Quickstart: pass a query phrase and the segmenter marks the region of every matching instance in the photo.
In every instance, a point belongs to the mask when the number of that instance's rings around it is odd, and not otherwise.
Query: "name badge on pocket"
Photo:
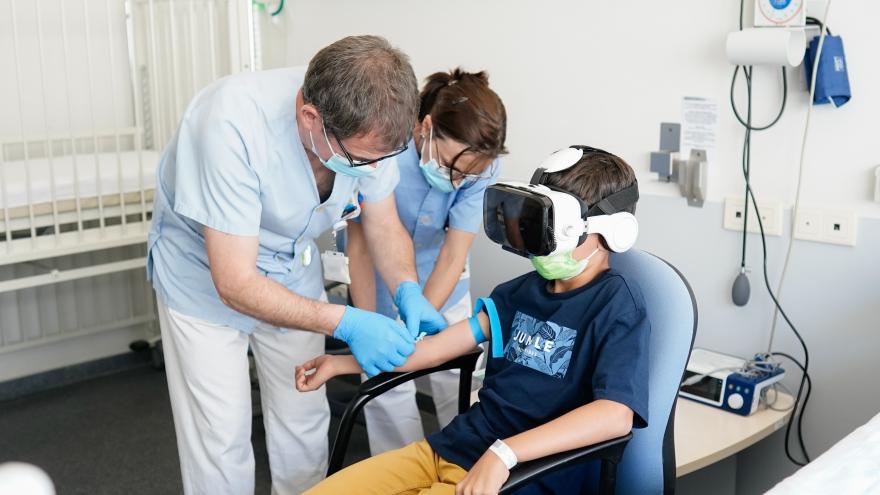
[[[349,271],[349,261],[347,257],[344,253],[336,251],[326,251],[321,254],[321,258],[324,271],[324,278],[328,281],[336,282],[350,285],[351,281]]]

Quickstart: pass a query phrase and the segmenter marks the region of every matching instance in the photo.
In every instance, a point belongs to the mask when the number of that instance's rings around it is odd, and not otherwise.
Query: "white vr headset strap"
[[[598,234],[602,235],[610,249],[615,252],[623,252],[628,250],[633,247],[638,235],[638,223],[634,215],[627,212],[620,212],[609,215],[598,215],[589,217],[585,220],[586,230],[588,234]]]

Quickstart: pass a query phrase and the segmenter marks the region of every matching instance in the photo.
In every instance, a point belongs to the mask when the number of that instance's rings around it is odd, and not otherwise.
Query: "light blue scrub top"
[[[203,225],[236,236],[259,236],[258,271],[296,293],[309,298],[320,298],[324,293],[323,278],[315,239],[339,221],[346,205],[356,201],[358,190],[368,202],[383,199],[391,193],[399,180],[395,159],[384,160],[370,176],[358,180],[337,173],[330,198],[321,205],[313,172],[298,134],[295,116],[295,99],[304,77],[305,68],[286,68],[277,70],[238,74],[218,80],[200,92],[188,106],[176,134],[163,153],[157,175],[157,185],[151,232],[148,237],[147,275],[163,303],[180,313],[251,333],[257,324],[257,320],[233,310],[221,302],[211,278],[203,233]]]
[[[486,188],[497,180],[500,173],[500,163],[497,158],[484,172],[485,178],[450,193],[443,193],[431,187],[423,177],[420,167],[420,160],[414,141],[410,141],[408,149],[398,157],[399,182],[394,191],[400,220],[413,239],[419,284],[423,289],[433,270],[446,236],[446,227],[476,234],[482,225],[483,201]],[[392,317],[397,316],[392,297],[380,276],[376,273],[376,312]],[[464,298],[470,287],[469,277],[461,278],[440,311],[444,311]]]

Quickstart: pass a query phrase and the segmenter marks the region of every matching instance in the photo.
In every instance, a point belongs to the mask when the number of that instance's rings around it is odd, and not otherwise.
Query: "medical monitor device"
[[[694,348],[686,368],[683,383],[679,391],[680,396],[740,415],[747,416],[757,411],[761,401],[767,390],[784,377],[784,370],[777,365],[760,366],[760,361],[756,361],[759,366],[751,365],[744,359],[704,349]]]

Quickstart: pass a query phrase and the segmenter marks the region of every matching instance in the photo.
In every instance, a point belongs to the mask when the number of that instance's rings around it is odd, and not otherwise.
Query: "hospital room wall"
[[[547,152],[571,143],[593,144],[618,153],[637,169],[643,194],[638,211],[642,231],[638,247],[659,254],[679,267],[694,287],[701,313],[697,345],[745,356],[767,349],[772,305],[762,284],[760,238],[750,234],[748,259],[753,296],[748,306],[739,309],[730,302],[730,287],[739,265],[740,235],[721,228],[724,197],[742,194],[743,182],[739,165],[743,134],[726,103],[732,69],[723,56],[725,34],[736,28],[739,2],[678,1],[674,2],[556,2],[452,1],[441,4],[392,1],[377,3],[343,0],[331,2],[306,1],[289,4],[281,24],[264,31],[266,66],[305,64],[317,49],[348,34],[373,33],[384,35],[410,55],[418,77],[460,65],[470,69],[486,69],[509,111],[508,155],[502,176],[524,179]],[[873,169],[880,164],[880,149],[876,145],[880,116],[880,70],[871,49],[880,45],[880,34],[863,20],[880,17],[880,2],[834,2],[829,25],[844,37],[854,98],[843,108],[815,107],[805,170],[802,204],[855,210],[861,218],[856,248],[797,241],[781,301],[810,345],[815,390],[804,423],[806,441],[814,457],[880,410],[880,398],[871,379],[880,350],[874,309],[880,301],[880,205],[871,201]],[[679,121],[682,95],[712,97],[719,102],[718,149],[710,158],[708,200],[703,208],[688,207],[672,185],[659,183],[648,172],[648,153],[657,148],[660,121]],[[779,200],[786,206],[786,225],[795,192],[795,176],[806,108],[802,68],[789,70],[790,92],[786,113],[774,129],[753,135],[752,180],[758,199]],[[795,469],[783,456],[781,433],[738,455],[737,494],[763,491]],[[472,252],[473,294],[485,294],[499,282],[530,269],[528,261],[503,253],[480,235]],[[781,93],[777,72],[756,69],[756,121],[767,121],[777,109]],[[777,283],[788,237],[770,237],[767,244],[771,283]],[[780,324],[775,349],[801,356],[790,330]]]
[[[460,65],[470,70],[487,69],[493,87],[504,99],[509,115],[508,144],[512,154],[505,163],[504,176],[522,176],[550,150],[572,143],[586,143],[616,151],[643,175],[642,192],[675,197],[677,187],[648,179],[648,154],[658,148],[660,122],[680,122],[681,96],[713,97],[719,102],[718,149],[710,158],[708,196],[712,202],[743,193],[740,160],[743,133],[728,107],[728,93],[733,67],[725,60],[725,34],[737,28],[739,1],[609,2],[556,1],[551,3],[453,0],[441,4],[392,0],[379,3],[344,0],[325,2],[311,0],[289,3],[280,24],[263,31],[265,65],[304,65],[317,50],[344,35],[379,33],[409,54],[418,78]],[[825,105],[814,109],[803,189],[803,204],[855,209],[862,216],[880,218],[880,204],[872,202],[873,169],[880,165],[880,150],[875,143],[880,124],[880,71],[874,48],[880,45],[880,33],[864,23],[864,19],[880,18],[880,3],[865,1],[833,2],[829,25],[844,37],[854,100],[838,110]],[[792,204],[807,98],[802,67],[789,70],[790,94],[786,111],[778,126],[753,136],[753,183],[760,198]],[[777,111],[782,90],[777,69],[756,68],[754,121],[767,122]],[[738,99],[741,109],[745,103],[745,90]],[[746,0],[749,23],[752,2]]]

